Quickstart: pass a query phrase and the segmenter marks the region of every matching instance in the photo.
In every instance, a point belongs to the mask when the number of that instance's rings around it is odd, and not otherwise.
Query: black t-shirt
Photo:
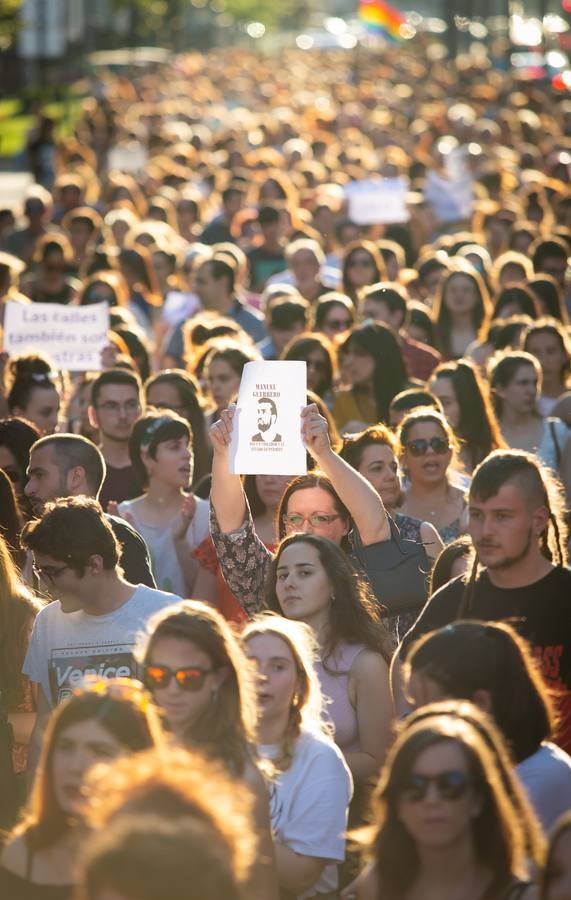
[[[570,753],[571,749],[571,569],[557,565],[543,578],[531,584],[516,588],[500,588],[492,584],[485,569],[475,581],[472,604],[466,618],[487,621],[507,621],[531,644],[533,652],[547,682],[559,697],[560,725],[556,742]],[[416,622],[403,640],[401,654],[404,657],[415,640],[427,633],[455,621],[465,588],[465,581],[460,577],[445,585],[430,598]]]
[[[99,496],[99,502],[105,511],[109,502],[114,500],[118,503],[138,497],[143,493],[143,486],[132,465],[118,468],[106,463],[106,475]]]
[[[124,573],[126,580],[132,584],[143,584],[152,588],[157,588],[152,572],[149,552],[144,538],[127,522],[123,519],[107,514],[106,516],[122,548],[121,556],[119,561]]]
[[[247,254],[250,272],[250,290],[262,292],[269,278],[273,275],[284,271],[287,267],[285,263],[285,256],[283,250],[274,251],[268,250],[264,245],[250,250]]]

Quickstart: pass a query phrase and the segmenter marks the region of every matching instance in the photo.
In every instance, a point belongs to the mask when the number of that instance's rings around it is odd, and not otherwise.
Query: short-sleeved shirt
[[[101,616],[90,615],[81,610],[69,613],[63,613],[59,600],[46,605],[36,617],[22,672],[41,687],[48,702],[54,707],[71,694],[87,674],[108,678],[117,677],[137,677],[137,667],[132,653],[138,636],[145,628],[147,622],[154,613],[180,600],[178,596],[138,585],[129,600],[116,610]]]
[[[337,864],[344,860],[348,808],[352,795],[352,777],[342,754],[331,740],[303,731],[295,745],[292,763],[288,769],[277,776],[269,785],[271,826],[275,839],[299,854],[329,861],[318,880],[307,892],[300,894],[298,900],[321,893],[335,892],[337,885]],[[280,749],[274,745],[260,745],[259,750],[261,757],[275,758]]]
[[[556,743],[568,752],[571,747],[571,569],[556,565],[546,576],[526,586],[514,588],[500,588],[492,584],[486,570],[481,571],[475,582],[471,606],[464,618],[488,621],[507,621],[531,644],[532,650],[547,682],[557,695],[560,720]],[[425,634],[457,620],[465,588],[464,579],[460,577],[445,585],[430,598],[416,622],[403,640],[402,655],[406,654],[414,641]]]

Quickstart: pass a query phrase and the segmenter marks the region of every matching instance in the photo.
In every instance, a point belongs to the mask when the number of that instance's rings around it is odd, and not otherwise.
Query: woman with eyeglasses
[[[455,438],[444,416],[435,410],[423,408],[410,412],[403,420],[398,433],[400,448],[400,462],[409,482],[403,493],[403,501],[399,509],[401,515],[429,522],[436,528],[443,542],[447,544],[466,531],[466,503],[463,491],[452,483],[451,467],[457,451]]]
[[[390,752],[373,799],[367,846],[368,868],[362,877],[342,893],[343,900],[507,900],[531,900],[535,893],[528,874],[531,841],[534,861],[541,854],[534,823],[521,790],[510,773],[501,739],[491,722],[469,704],[434,704],[423,708],[404,722]]]
[[[143,537],[150,551],[153,573],[159,589],[174,593],[178,596],[191,596],[199,567],[191,554],[208,535],[208,501],[189,493],[193,469],[193,459],[191,433],[187,421],[170,410],[156,411],[151,410],[135,422],[129,441],[129,451],[133,468],[146,489],[140,497],[120,503],[117,508],[118,513],[130,522]]]
[[[144,681],[160,710],[175,742],[189,749],[199,751],[209,758],[220,761],[235,779],[246,784],[255,799],[255,825],[259,840],[258,859],[255,869],[255,897],[259,900],[275,900],[278,895],[271,839],[267,790],[256,763],[254,750],[257,710],[254,672],[231,629],[220,614],[205,604],[195,601],[186,601],[162,611],[150,621],[148,634],[141,639],[137,652],[142,668]]]
[[[302,410],[301,419],[302,434],[306,447],[317,463],[319,470],[297,477],[290,482],[278,506],[277,522],[279,538],[298,532],[318,534],[328,538],[353,556],[358,543],[366,547],[390,539],[390,527],[381,498],[372,485],[339,456],[331,446],[327,420],[319,414],[315,405],[311,404]],[[219,421],[212,426],[210,434],[214,452],[212,474],[210,530],[224,577],[233,593],[249,615],[258,613],[264,603],[264,587],[272,556],[256,533],[240,476],[231,474],[229,464],[229,451],[235,409],[223,410]]]
[[[293,897],[330,895],[338,886],[338,866],[345,858],[345,836],[348,808],[352,790],[352,778],[342,755],[331,739],[331,730],[327,723],[327,708],[316,673],[317,649],[315,639],[309,627],[276,615],[265,614],[256,618],[243,632],[242,641],[246,654],[255,664],[258,672],[258,750],[271,776],[269,787],[271,819],[280,888]]]
[[[138,683],[118,679],[114,681],[95,680],[63,702],[52,715],[43,743],[42,755],[26,813],[22,821],[10,835],[0,858],[0,895],[7,900],[67,900],[72,897],[76,859],[87,834],[82,822],[82,813],[85,801],[83,790],[87,774],[95,764],[152,747],[160,732],[160,726],[146,693]]]
[[[357,308],[359,291],[364,287],[387,279],[385,265],[381,254],[373,242],[364,240],[351,243],[344,251],[342,263],[342,292],[349,297]]]
[[[426,635],[412,646],[406,665],[407,694],[416,706],[449,698],[468,699],[492,716],[506,741],[516,764],[515,769],[544,828],[548,831],[560,815],[571,808],[571,757],[549,740],[557,732],[555,703],[525,641],[508,624],[461,621]]]

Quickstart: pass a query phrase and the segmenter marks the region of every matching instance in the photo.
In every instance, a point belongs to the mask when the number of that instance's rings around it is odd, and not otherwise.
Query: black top
[[[557,737],[557,743],[569,752],[571,748],[571,569],[557,565],[546,576],[535,582],[519,588],[500,588],[492,584],[485,569],[481,572],[475,582],[472,605],[465,618],[487,621],[507,621],[532,645],[533,654],[540,666],[546,680],[559,697],[558,709],[561,721]],[[416,622],[403,640],[401,655],[405,656],[414,641],[425,634],[455,621],[465,588],[464,578],[460,577],[445,585],[430,598]]]
[[[152,572],[149,550],[143,537],[124,519],[107,514],[105,514],[122,548],[120,563],[127,581],[136,585],[140,583],[152,588],[157,588]]]
[[[0,897],[4,900],[71,900],[73,893],[73,886],[36,884],[9,871],[0,865]]]

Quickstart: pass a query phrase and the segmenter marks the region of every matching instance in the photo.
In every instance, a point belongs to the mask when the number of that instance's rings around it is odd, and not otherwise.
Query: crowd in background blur
[[[16,900],[160,900],[219,900],[352,900],[570,900],[571,891],[571,573],[567,567],[571,474],[571,103],[566,94],[496,69],[486,60],[449,66],[420,37],[415,44],[374,51],[284,51],[270,58],[239,50],[187,55],[143,71],[98,73],[73,136],[55,144],[49,117],[41,118],[27,145],[35,181],[17,209],[0,206],[0,329],[7,304],[109,305],[110,329],[99,372],[60,372],[41,346],[0,362],[0,819],[9,832],[0,860],[0,893]],[[307,476],[231,475],[228,456],[237,394],[246,362],[295,359],[307,365],[307,404],[299,421],[308,455]],[[404,186],[406,214],[398,222],[361,224],[348,185],[381,178]]]

